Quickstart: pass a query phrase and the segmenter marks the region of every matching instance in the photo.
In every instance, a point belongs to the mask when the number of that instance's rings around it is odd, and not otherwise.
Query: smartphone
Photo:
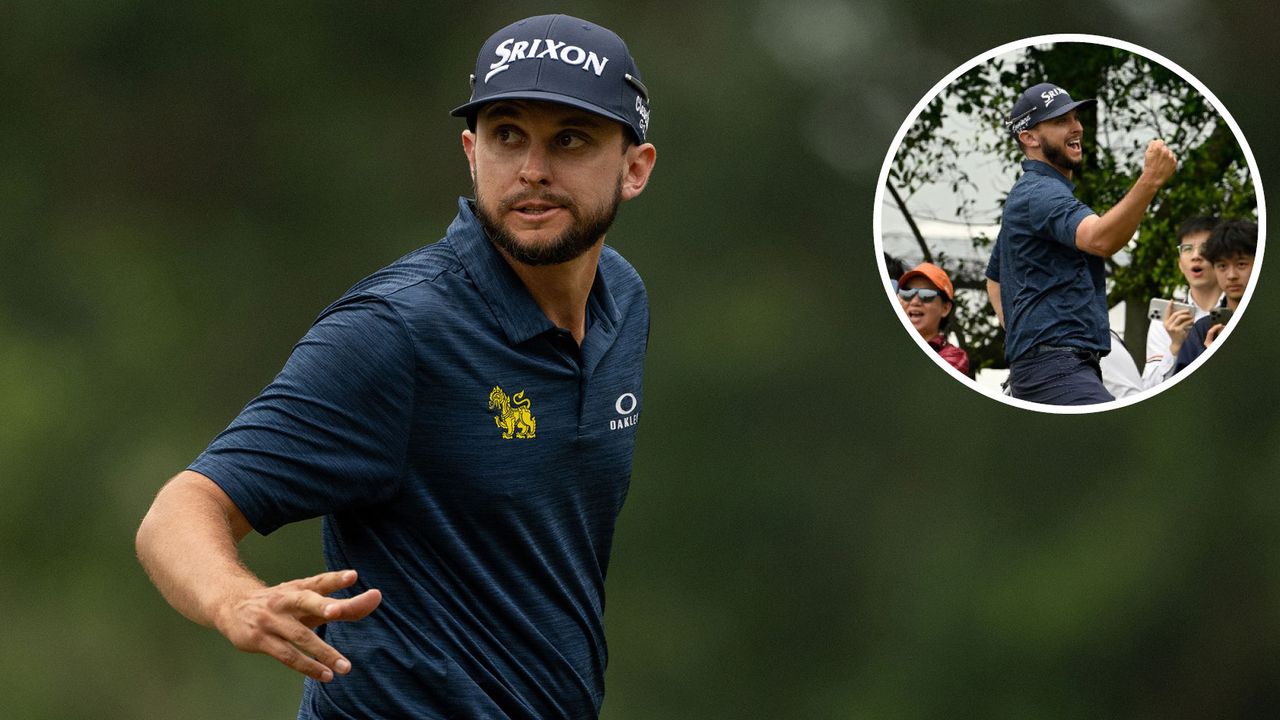
[[[1233,314],[1233,309],[1225,307],[1216,307],[1211,310],[1209,316],[1211,320],[1211,325],[1221,324],[1225,324],[1229,322]]]
[[[1148,314],[1148,318],[1153,321],[1163,321],[1165,315],[1170,309],[1170,303],[1172,303],[1172,311],[1185,310],[1194,313],[1194,309],[1192,305],[1185,303],[1159,298],[1154,298],[1149,302]]]

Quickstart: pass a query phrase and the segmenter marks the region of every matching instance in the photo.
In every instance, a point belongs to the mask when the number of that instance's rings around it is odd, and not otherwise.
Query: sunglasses
[[[1199,253],[1203,251],[1204,243],[1198,244],[1180,244],[1178,248],[1181,254],[1189,254],[1193,252]]]
[[[941,290],[921,288],[914,288],[912,289],[899,289],[897,293],[898,297],[904,301],[909,301],[918,295],[922,302],[928,303],[933,301],[942,295]]]

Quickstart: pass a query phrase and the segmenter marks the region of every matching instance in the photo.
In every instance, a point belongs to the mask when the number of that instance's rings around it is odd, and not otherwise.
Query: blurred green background
[[[440,236],[469,185],[451,107],[464,101],[475,52],[492,31],[524,15],[560,10],[611,26],[626,38],[652,92],[658,167],[646,194],[624,207],[610,239],[647,278],[653,317],[645,406],[630,498],[619,522],[608,583],[609,670],[603,718],[1266,718],[1280,709],[1280,428],[1273,316],[1280,308],[1270,267],[1229,341],[1193,379],[1135,406],[1088,416],[1039,415],[994,402],[950,379],[908,338],[882,289],[870,229],[876,177],[900,121],[939,79],[972,56],[1023,36],[1086,31],[1136,42],[1175,61],[1206,84],[1232,113],[1252,145],[1264,185],[1276,172],[1277,15],[1269,5],[1198,0],[1051,3],[801,0],[685,5],[633,2],[504,3],[500,8],[403,2],[7,1],[0,5],[0,599],[0,716],[18,718],[287,718],[295,715],[300,679],[268,658],[238,654],[214,632],[187,622],[162,601],[133,558],[132,536],[156,489],[190,460],[275,373],[317,312],[363,275]],[[321,569],[316,521],[244,542],[246,562],[273,583]]]

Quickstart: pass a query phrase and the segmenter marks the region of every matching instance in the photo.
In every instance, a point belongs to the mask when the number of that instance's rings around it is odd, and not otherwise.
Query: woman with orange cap
[[[926,342],[945,360],[963,374],[971,377],[969,358],[964,350],[947,341],[947,328],[952,318],[954,289],[947,273],[935,264],[925,262],[905,273],[899,278],[897,294],[903,309],[912,325]]]

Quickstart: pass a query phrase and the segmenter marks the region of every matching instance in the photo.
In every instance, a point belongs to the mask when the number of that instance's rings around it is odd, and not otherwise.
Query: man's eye
[[[574,149],[580,147],[585,143],[585,139],[576,134],[570,133],[565,133],[557,137],[556,141],[558,146],[563,149]]]
[[[519,142],[522,138],[521,134],[512,128],[503,127],[498,129],[495,133],[496,140],[503,144],[513,144]]]

